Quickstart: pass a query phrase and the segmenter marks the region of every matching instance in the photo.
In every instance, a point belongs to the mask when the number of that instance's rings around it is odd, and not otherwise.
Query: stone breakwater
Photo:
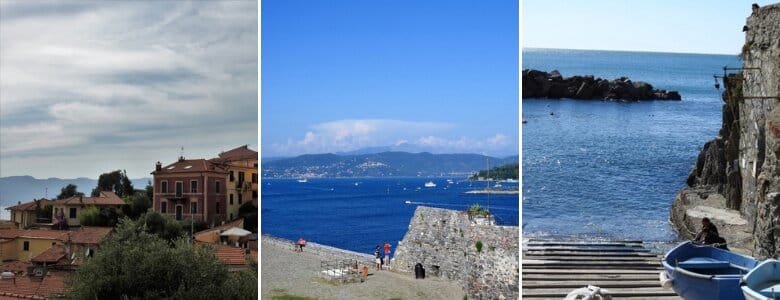
[[[374,256],[368,254],[356,252],[320,244],[309,241],[308,240],[303,252],[312,253],[320,257],[335,261],[340,260],[349,260],[354,259],[361,263],[371,266],[373,266],[375,262]],[[263,242],[277,246],[283,249],[295,250],[295,242],[293,241],[267,235],[263,235],[262,238]]]
[[[424,266],[427,276],[443,277],[460,283],[470,299],[517,299],[519,284],[519,246],[518,242],[519,228],[511,226],[480,225],[473,222],[465,212],[420,206],[418,206],[404,238],[399,244],[395,253],[393,271],[413,273],[415,264],[420,263]]]
[[[697,205],[710,197],[722,198],[724,208],[739,213],[746,221],[747,239],[742,239],[725,236],[730,243],[750,250],[751,254],[759,258],[780,257],[780,167],[780,97],[780,16],[780,3],[761,8],[749,16],[746,23],[746,40],[742,50],[743,70],[722,79],[725,90],[723,94],[723,121],[718,137],[705,144],[687,181],[689,187],[680,192],[671,211],[671,222],[687,237],[686,229],[692,222],[685,221],[693,216],[683,208]],[[684,196],[692,191],[702,196],[693,198]]]
[[[625,77],[612,80],[603,79],[592,76],[574,76],[565,78],[557,70],[549,72],[526,69],[522,71],[522,98],[536,98],[559,99],[564,98],[594,100],[615,100],[628,101],[651,100],[681,100],[680,94],[676,91],[672,91],[655,89],[651,84],[639,81],[632,81]]]

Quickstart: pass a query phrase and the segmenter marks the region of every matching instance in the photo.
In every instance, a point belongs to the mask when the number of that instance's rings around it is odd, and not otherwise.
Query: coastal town
[[[212,158],[187,159],[182,156],[172,162],[154,164],[152,184],[145,190],[121,191],[124,197],[120,197],[114,189],[100,190],[94,197],[80,193],[58,199],[32,199],[7,208],[12,219],[0,222],[0,295],[5,299],[44,299],[66,297],[85,292],[79,282],[81,268],[104,260],[103,254],[105,242],[114,239],[122,227],[134,222],[143,230],[161,238],[171,238],[171,248],[183,243],[192,245],[185,248],[207,260],[211,258],[223,266],[225,279],[249,275],[250,280],[239,281],[249,285],[244,289],[257,294],[258,233],[258,153],[245,145],[220,153]],[[85,291],[102,299],[109,296],[140,296],[148,290],[107,291]],[[96,210],[100,216],[108,215],[110,226],[89,216]],[[132,277],[136,270],[118,269],[118,275]],[[145,211],[133,211],[144,207],[139,198],[148,200]],[[169,266],[163,265],[158,266],[162,272]],[[155,253],[146,253],[151,257],[142,259],[153,259]],[[129,251],[133,249],[131,245],[122,247]],[[164,290],[157,295],[167,295]]]

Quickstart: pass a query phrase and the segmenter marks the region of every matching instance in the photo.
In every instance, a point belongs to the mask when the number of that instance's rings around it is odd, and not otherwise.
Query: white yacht
[[[423,185],[426,187],[436,187],[436,184],[434,182],[430,181],[428,182],[427,182]]]

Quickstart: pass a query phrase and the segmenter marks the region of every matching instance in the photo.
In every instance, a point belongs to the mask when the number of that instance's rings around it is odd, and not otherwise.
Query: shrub
[[[475,245],[477,250],[477,251],[481,253],[482,247],[483,247],[483,243],[481,241],[477,241]]]

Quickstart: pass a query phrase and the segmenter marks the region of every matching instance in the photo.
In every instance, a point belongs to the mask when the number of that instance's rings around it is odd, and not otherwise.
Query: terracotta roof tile
[[[246,258],[245,249],[229,246],[219,245],[215,245],[215,254],[219,261],[227,265],[246,265]]]
[[[73,205],[125,205],[126,203],[118,196],[114,192],[106,191],[102,191],[98,197],[86,197],[76,196],[64,199],[54,201],[54,205],[66,205],[64,206]]]
[[[35,200],[19,204],[14,206],[9,207],[5,208],[8,210],[17,211],[33,211],[37,208],[36,201],[41,203],[41,208],[44,208],[47,204],[51,204],[55,201],[44,198],[36,200]]]
[[[0,272],[7,271],[13,272],[16,274],[23,274],[27,272],[27,268],[31,266],[32,266],[32,264],[28,262],[14,261],[10,261],[0,264]]]
[[[248,148],[248,145],[245,145],[220,153],[218,157],[221,161],[227,162],[241,160],[245,160],[249,159],[258,160],[258,152]]]
[[[216,164],[208,160],[202,159],[193,159],[189,160],[181,160],[162,167],[160,171],[155,171],[150,174],[156,175],[165,174],[183,173],[198,172],[205,172],[228,173],[223,168]]]
[[[37,263],[55,263],[66,257],[65,256],[65,250],[64,246],[60,245],[53,245],[53,246],[32,259],[31,261]]]
[[[0,239],[30,238],[52,239],[59,240],[64,240],[67,235],[66,231],[53,230],[47,229],[0,229]]]
[[[12,279],[0,279],[0,299],[45,299],[50,295],[62,295],[67,290],[64,282],[65,278],[71,274],[71,272],[63,271],[49,270],[46,275],[41,277],[27,276],[17,276]]]
[[[83,226],[77,231],[70,232],[71,234],[70,238],[73,243],[80,244],[98,244],[114,229],[111,227],[91,227]]]

